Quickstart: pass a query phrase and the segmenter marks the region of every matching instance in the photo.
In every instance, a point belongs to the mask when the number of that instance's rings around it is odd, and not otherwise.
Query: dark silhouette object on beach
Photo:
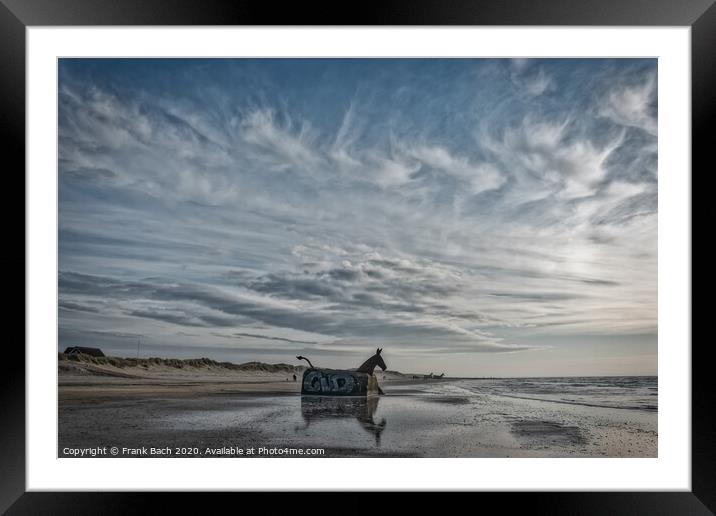
[[[373,373],[375,367],[380,367],[385,371],[387,367],[381,356],[382,349],[378,348],[375,354],[355,370],[344,370],[317,368],[305,357],[297,355],[296,359],[308,361],[310,368],[304,371],[302,382],[302,394],[319,395],[352,396],[365,396],[373,393],[384,394],[378,384],[377,379]]]
[[[381,356],[382,348],[378,348],[375,355],[374,355],[363,363],[356,371],[366,373],[372,375],[375,367],[381,367],[384,372],[387,367]]]
[[[96,357],[103,357],[106,355],[99,348],[85,347],[77,346],[73,346],[65,349],[64,354],[69,355],[73,355],[84,354]]]
[[[308,363],[311,368],[315,368],[314,367],[308,358],[301,356],[296,356],[296,358],[300,360],[304,360]]]
[[[380,437],[386,425],[385,417],[378,423],[374,419],[379,400],[378,396],[344,398],[317,396],[301,396],[301,413],[305,423],[305,427],[296,427],[296,431],[307,429],[312,422],[331,421],[338,419],[355,418],[364,430],[374,435],[376,446],[380,446]]]
[[[293,381],[295,382],[297,381],[297,377],[296,374],[293,374]]]

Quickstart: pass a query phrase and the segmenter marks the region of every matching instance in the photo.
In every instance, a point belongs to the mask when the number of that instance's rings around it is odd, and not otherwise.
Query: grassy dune
[[[250,362],[239,364],[228,362],[219,362],[208,358],[188,359],[156,358],[158,357],[142,358],[96,357],[85,354],[73,355],[58,353],[59,369],[60,373],[87,373],[98,372],[99,368],[110,368],[114,370],[155,371],[159,370],[166,371],[170,370],[183,371],[199,371],[215,373],[252,372],[275,373],[302,373],[307,367],[282,363],[274,364],[269,364],[258,362]]]

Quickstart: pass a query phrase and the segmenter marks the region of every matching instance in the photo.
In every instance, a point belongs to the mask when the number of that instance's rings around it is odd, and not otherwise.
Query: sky
[[[389,370],[462,376],[656,375],[657,367],[657,59],[428,59],[59,59],[59,308],[58,349],[76,345],[101,347],[107,355],[299,363],[294,356],[305,355],[318,367],[356,368],[380,346]]]

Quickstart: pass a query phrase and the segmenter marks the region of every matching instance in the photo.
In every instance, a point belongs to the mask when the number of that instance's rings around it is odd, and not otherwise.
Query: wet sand
[[[154,456],[149,449],[171,450],[162,456],[237,456],[236,450],[261,449],[323,449],[323,457],[657,457],[657,412],[628,408],[614,408],[506,395],[493,388],[489,380],[414,380],[389,376],[380,382],[386,395],[366,398],[331,398],[300,395],[300,382],[286,381],[286,374],[199,375],[154,373],[143,376],[59,375],[59,437],[58,456],[71,456],[81,449],[118,447],[118,457]],[[280,456],[268,451],[261,456]]]

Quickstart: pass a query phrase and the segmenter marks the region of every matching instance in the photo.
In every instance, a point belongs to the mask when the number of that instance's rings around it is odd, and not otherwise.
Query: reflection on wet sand
[[[355,418],[364,430],[374,435],[376,446],[380,446],[380,437],[386,425],[385,417],[377,424],[374,419],[379,401],[379,396],[356,397],[334,397],[312,396],[301,396],[301,413],[306,424],[303,429],[307,428],[314,421],[329,421],[333,419]]]

